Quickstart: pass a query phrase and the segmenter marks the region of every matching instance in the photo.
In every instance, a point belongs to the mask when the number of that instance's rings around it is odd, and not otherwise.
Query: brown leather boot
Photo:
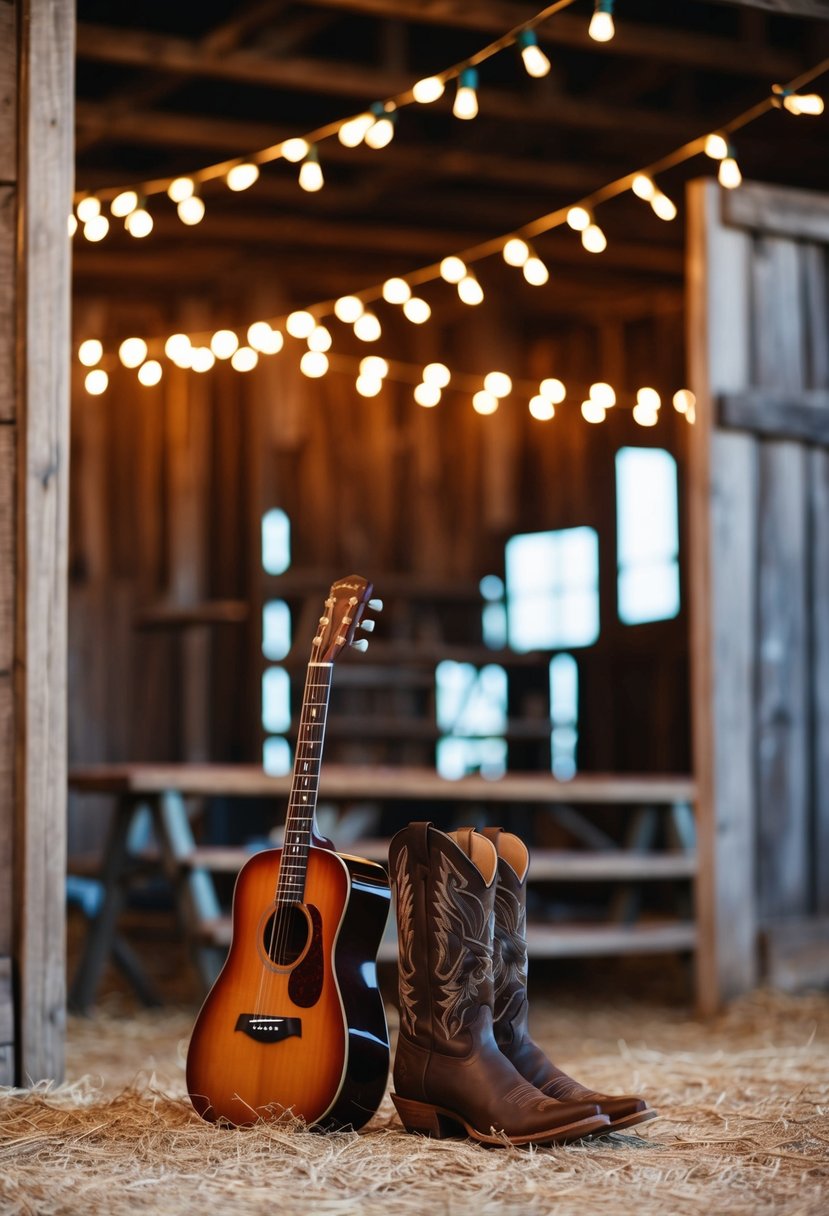
[[[468,1135],[486,1144],[561,1143],[606,1129],[607,1121],[593,1102],[561,1102],[542,1094],[524,1080],[498,1048],[493,1035],[492,937],[497,855],[492,843],[470,830],[466,835],[466,848],[428,823],[415,823],[397,833],[390,845],[390,874],[395,894],[399,941],[400,1032],[395,1059],[393,1100],[406,1130],[440,1137]]]
[[[530,1036],[528,1027],[526,919],[526,881],[529,864],[528,849],[518,837],[499,828],[486,828],[481,834],[495,845],[498,855],[498,879],[495,897],[495,918],[493,960],[494,980],[494,1035],[500,1049],[524,1078],[544,1093],[561,1101],[593,1101],[610,1120],[606,1131],[625,1129],[655,1118],[657,1114],[642,1098],[634,1096],[609,1096],[591,1090],[574,1080],[552,1063]]]

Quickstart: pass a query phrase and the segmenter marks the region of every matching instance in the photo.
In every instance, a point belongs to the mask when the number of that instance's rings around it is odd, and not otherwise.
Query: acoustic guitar
[[[391,890],[383,867],[359,857],[338,854],[317,832],[314,820],[328,703],[335,660],[348,644],[365,651],[368,639],[354,640],[355,629],[374,630],[374,620],[361,621],[366,606],[379,612],[383,602],[370,599],[373,586],[356,574],[333,584],[313,642],[304,691],[293,772],[282,847],[254,854],[239,872],[234,892],[232,938],[228,957],[198,1016],[187,1055],[187,1086],[194,1108],[205,1120],[247,1125],[259,1119],[275,1120],[289,1112],[318,1128],[361,1127],[375,1112],[385,1092],[389,1063],[388,1031],[376,977],[376,957],[388,914]]]

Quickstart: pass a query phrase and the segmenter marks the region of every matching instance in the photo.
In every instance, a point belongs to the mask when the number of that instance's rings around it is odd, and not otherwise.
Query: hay
[[[554,1216],[702,1214],[816,1216],[829,1206],[829,997],[759,993],[734,1004],[722,1017],[703,1025],[681,1009],[626,1006],[560,1009],[536,1000],[532,1018],[539,1038],[581,1077],[612,1090],[637,1088],[661,1109],[663,1118],[635,1133],[565,1148],[495,1150],[457,1141],[429,1141],[402,1133],[388,1098],[364,1134],[318,1135],[294,1126],[262,1125],[243,1133],[206,1126],[194,1115],[184,1095],[183,1058],[192,1012],[103,1013],[93,1021],[71,1020],[68,1058],[69,1084],[32,1091],[4,1091],[0,1104],[0,1211],[6,1216],[61,1214],[233,1212],[234,1216],[378,1215],[486,1216],[507,1213]]]

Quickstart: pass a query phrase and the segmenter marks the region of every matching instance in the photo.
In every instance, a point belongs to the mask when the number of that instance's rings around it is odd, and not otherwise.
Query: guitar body
[[[389,1043],[384,1011],[376,980],[376,956],[388,914],[390,891],[385,871],[378,864],[313,846],[308,849],[303,901],[280,907],[274,901],[283,861],[283,849],[267,850],[250,858],[238,875],[233,902],[233,935],[228,957],[197,1018],[187,1057],[187,1087],[195,1109],[205,1120],[244,1125],[292,1112],[310,1126],[359,1128],[374,1114],[385,1092],[389,1063]]]

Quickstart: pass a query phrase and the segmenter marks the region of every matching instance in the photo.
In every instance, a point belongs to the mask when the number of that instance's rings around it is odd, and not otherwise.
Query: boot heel
[[[392,1099],[402,1123],[407,1132],[438,1138],[465,1136],[466,1133],[462,1126],[433,1106],[391,1094]]]

